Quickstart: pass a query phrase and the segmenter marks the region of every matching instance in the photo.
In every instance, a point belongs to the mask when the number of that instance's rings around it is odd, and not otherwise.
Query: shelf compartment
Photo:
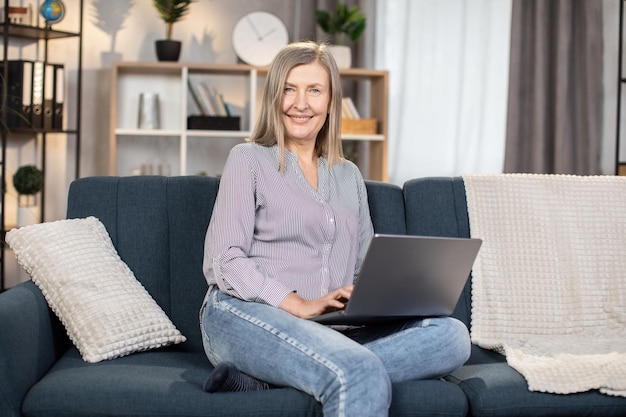
[[[180,170],[180,150],[178,137],[162,135],[161,132],[150,135],[118,135],[118,142],[119,151],[117,157],[118,175],[124,176],[143,175],[176,175]]]
[[[239,143],[243,142],[242,137],[222,137],[218,138],[192,137],[187,137],[186,162],[186,175],[201,175],[218,176],[222,173],[226,160],[224,155],[228,155],[231,148]]]
[[[126,74],[118,79],[117,92],[119,99],[117,107],[117,119],[118,127],[125,130],[137,130],[134,134],[138,134],[139,104],[141,94],[151,93],[158,95],[159,116],[161,128],[155,130],[176,131],[180,132],[182,121],[179,112],[170,110],[180,108],[182,104],[181,99],[182,93],[180,79],[180,73],[170,72],[159,74],[147,72],[138,74]]]
[[[253,91],[254,82],[253,73],[248,67],[241,68],[228,66],[209,69],[205,66],[189,66],[187,79],[196,89],[200,100],[204,102],[204,107],[209,107],[211,116],[226,117],[225,113],[220,114],[216,107],[222,107],[216,102],[220,100],[229,108],[230,116],[241,118],[238,130],[250,130],[253,111],[254,96]],[[187,85],[187,117],[201,115],[202,111],[195,101]],[[219,130],[217,129],[204,129],[208,130]],[[217,95],[222,96],[217,99]]]
[[[80,36],[80,34],[72,32],[62,31],[46,28],[17,24],[10,24],[6,25],[0,25],[0,34],[3,35],[7,32],[9,36],[12,36],[35,40],[46,40],[76,37]]]

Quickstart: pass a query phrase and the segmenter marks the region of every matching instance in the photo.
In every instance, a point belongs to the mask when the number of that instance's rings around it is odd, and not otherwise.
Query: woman
[[[260,117],[249,141],[233,148],[227,160],[205,242],[204,273],[210,287],[200,316],[206,354],[216,367],[205,388],[209,391],[263,389],[268,384],[293,387],[314,396],[322,405],[325,416],[386,416],[391,400],[391,383],[422,378],[437,378],[459,367],[469,356],[469,336],[465,326],[453,318],[436,318],[338,330],[305,320],[330,310],[342,309],[349,298],[373,232],[363,178],[355,164],[343,159],[340,134],[341,112],[341,83],[335,62],[325,45],[312,42],[299,42],[283,47],[271,64],[264,87]]]

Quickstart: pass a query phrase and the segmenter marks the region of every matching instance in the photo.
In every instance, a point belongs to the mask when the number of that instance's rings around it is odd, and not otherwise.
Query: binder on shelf
[[[350,97],[342,97],[342,116],[347,119],[360,119],[361,117],[354,103]]]
[[[41,129],[43,126],[43,110],[44,88],[43,82],[44,80],[44,63],[41,61],[34,61],[33,66],[32,91],[32,101],[31,124],[32,129]]]
[[[188,80],[188,87],[194,101],[201,113],[206,116],[211,115],[210,111],[207,105],[201,96],[201,94],[197,87],[190,78]]]
[[[202,82],[198,86],[203,98],[206,102],[211,111],[210,110],[210,115],[215,116],[224,116],[226,115],[221,113],[217,100],[213,92],[206,83]]]
[[[11,60],[6,62],[8,66],[7,80],[0,83],[0,90],[1,94],[5,94],[4,89],[6,84],[7,93],[7,114],[6,127],[10,129],[13,128],[31,128],[32,94],[33,61],[25,60]],[[0,63],[0,73],[4,72],[3,63]]]
[[[346,97],[346,100],[351,113],[354,119],[361,119],[360,113],[358,111],[351,97]]]
[[[344,98],[346,97],[342,98],[342,118],[345,119],[349,119],[353,118],[353,117],[350,112],[346,98]]]
[[[224,102],[224,104],[228,117],[232,117],[235,116],[234,110],[232,104],[228,102]]]
[[[51,130],[53,123],[53,113],[55,85],[54,75],[55,71],[54,64],[46,63],[44,67],[44,95],[43,99],[42,122],[41,127],[45,130]]]
[[[227,107],[222,94],[220,93],[214,88],[213,91],[214,96],[218,106],[220,115],[223,116],[231,116],[231,115]]]
[[[64,64],[54,64],[54,82],[53,111],[52,130],[63,130],[64,103],[65,89],[65,81]]]

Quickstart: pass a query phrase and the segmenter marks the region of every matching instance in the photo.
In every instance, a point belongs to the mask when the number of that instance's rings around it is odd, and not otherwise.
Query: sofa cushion
[[[59,316],[71,339],[80,351],[85,361],[96,362],[127,355],[131,353],[181,342],[185,339],[137,280],[130,269],[119,257],[103,225],[94,216],[83,219],[64,220],[33,225],[9,231],[6,236],[7,243],[12,247],[19,262],[40,288],[52,310]]]
[[[467,364],[449,376],[448,380],[458,383],[468,398],[471,416],[476,417],[548,416],[564,416],[571,417],[586,416],[609,417],[626,415],[626,401],[621,397],[613,397],[602,394],[595,390],[582,393],[564,395],[529,391],[527,383],[523,376],[508,365],[502,356],[500,359],[491,359],[484,363]],[[476,356],[473,351],[472,357]]]
[[[467,209],[464,185],[462,177],[430,177],[413,179],[406,182],[403,187],[407,229],[407,234],[454,237],[469,237],[469,219],[467,215]]]
[[[227,416],[303,417],[322,416],[321,406],[310,396],[291,388],[277,388],[264,391],[240,393],[205,393],[201,387],[213,369],[203,353],[174,351],[171,347],[158,351],[144,352],[110,361],[92,364],[82,361],[78,352],[72,347],[28,393],[23,403],[23,413],[31,417],[92,417],[97,415],[157,417],[168,416],[206,417]],[[468,407],[465,396],[457,385],[441,380],[414,381],[393,385],[393,397],[390,416],[423,417],[441,416],[465,417]]]
[[[185,347],[197,352],[204,352],[201,339],[198,313],[208,287],[202,269],[205,236],[210,219],[219,184],[219,179],[210,177],[195,177],[169,177],[167,185],[167,209],[168,217],[170,285],[170,317],[189,340]]]
[[[462,177],[429,177],[413,179],[406,182],[403,187],[407,229],[407,234],[416,235],[455,237],[462,237],[466,238],[470,236],[469,223],[464,185]],[[471,276],[466,284],[452,316],[459,318],[469,329],[471,317]]]
[[[399,186],[392,184],[369,180],[365,181],[367,190],[370,215],[376,233],[393,234],[406,234],[405,214],[404,207],[402,190]]]
[[[29,391],[23,403],[23,414],[33,417],[43,416],[48,417],[139,416],[145,417],[182,416],[264,416],[268,417],[321,416],[321,409],[313,398],[294,389],[278,389],[259,392],[210,394],[203,391],[202,386],[212,369],[204,353],[163,350],[140,353],[111,361],[92,364],[83,362],[75,349],[71,349],[55,364],[48,374]]]
[[[137,278],[162,308],[180,331],[187,337],[187,341],[177,346],[181,350],[203,352],[198,315],[207,286],[202,270],[204,239],[219,184],[219,178],[196,176],[166,177],[98,177],[82,178],[71,183],[68,202],[67,218],[97,216],[106,227],[120,256],[130,267]]]

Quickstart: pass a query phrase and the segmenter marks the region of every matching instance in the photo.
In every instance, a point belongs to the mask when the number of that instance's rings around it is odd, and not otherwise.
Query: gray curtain
[[[602,29],[602,1],[576,0],[513,0],[511,35],[509,93],[504,172],[575,174],[600,174],[600,156],[602,117],[602,72],[603,52]]]

